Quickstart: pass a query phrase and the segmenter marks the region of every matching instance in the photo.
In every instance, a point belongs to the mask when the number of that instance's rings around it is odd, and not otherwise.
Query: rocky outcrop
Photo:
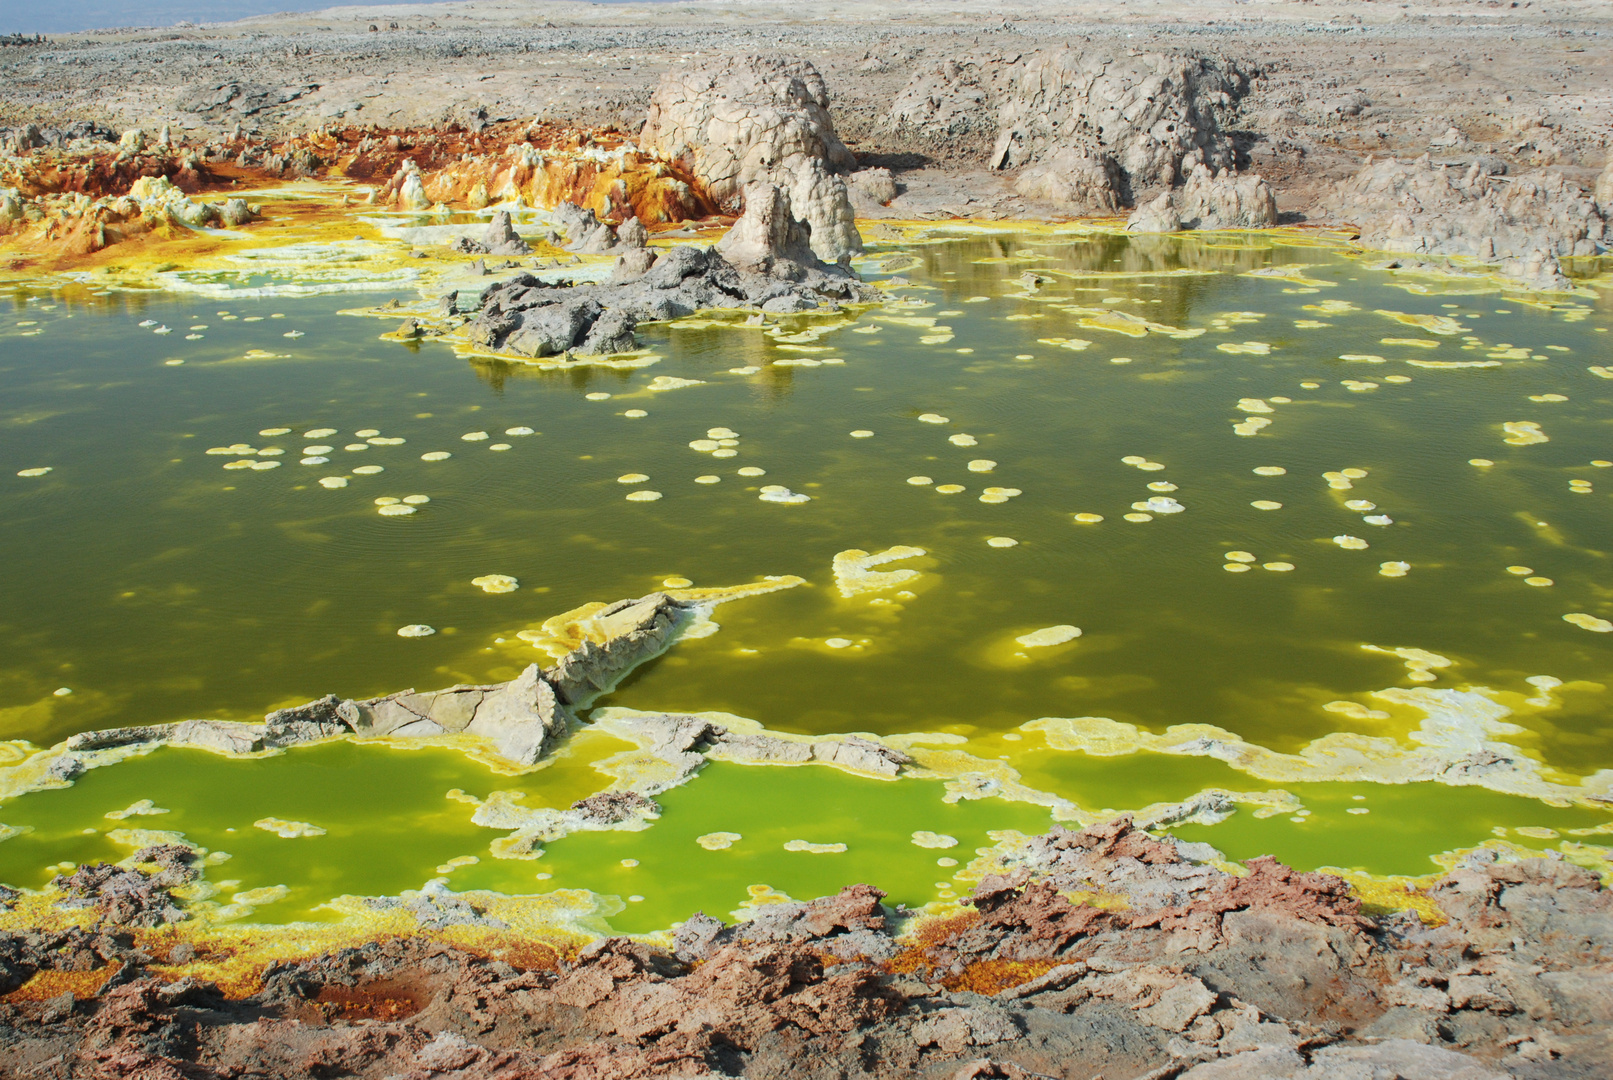
[[[570,706],[586,705],[637,666],[668,649],[687,609],[662,592],[606,605],[588,619],[588,635],[546,670],[532,663],[510,682],[481,685],[457,685],[434,691],[407,691],[356,701],[329,695],[311,702],[269,713],[262,725],[195,719],[175,724],[135,726],[79,733],[65,741],[56,768],[63,780],[84,771],[84,753],[155,744],[194,746],[230,755],[289,747],[347,735],[399,739],[462,733],[485,738],[503,759],[527,767],[542,758],[577,722]]]
[[[1277,224],[1278,214],[1272,191],[1262,178],[1255,174],[1235,175],[1225,170],[1213,173],[1205,165],[1195,165],[1181,189],[1163,194],[1136,210],[1127,221],[1126,231],[1144,233],[1177,231],[1181,229],[1222,229],[1268,227]]]
[[[876,294],[844,268],[823,263],[808,245],[809,227],[794,217],[788,197],[773,185],[758,183],[747,189],[747,211],[714,249],[680,245],[655,258],[635,247],[619,258],[609,283],[584,285],[552,284],[527,273],[492,286],[482,294],[476,316],[464,328],[473,346],[528,359],[566,354],[607,355],[635,349],[633,331],[638,322],[676,318],[704,309],[751,309],[783,313],[833,309],[840,302],[871,298]]]
[[[1561,256],[1590,255],[1605,249],[1609,238],[1603,214],[1591,197],[1556,171],[1540,171],[1514,176],[1491,175],[1478,162],[1464,171],[1436,165],[1426,155],[1412,162],[1368,159],[1355,177],[1338,185],[1328,201],[1328,212],[1337,219],[1354,223],[1360,230],[1359,244],[1367,248],[1418,256],[1464,256],[1496,263],[1502,272],[1531,288],[1571,288],[1557,261]]]
[[[1138,207],[1128,218],[1125,229],[1129,232],[1144,233],[1168,233],[1181,231],[1184,227],[1170,192],[1161,194],[1151,201]]]
[[[532,249],[514,230],[510,215],[507,211],[500,210],[494,214],[480,242],[463,236],[453,246],[454,250],[468,254],[507,256],[518,256],[530,254]]]
[[[1135,191],[1152,186],[1173,186],[1197,164],[1217,170],[1234,166],[1234,151],[1225,129],[1235,103],[1247,90],[1248,77],[1235,63],[1198,56],[1153,54],[1125,56],[1109,51],[1065,48],[1026,55],[967,57],[918,72],[899,95],[881,123],[888,132],[914,131],[959,136],[994,126],[995,138],[985,160],[993,169],[1022,169],[1015,186],[1024,196],[1065,204],[1081,212],[1112,213],[1131,202]]]
[[[1078,213],[1100,215],[1117,214],[1125,204],[1124,179],[1112,157],[1086,146],[1061,146],[1048,151],[1045,158],[1024,171],[1015,182],[1015,189],[1025,197],[1060,204]]]
[[[821,266],[811,247],[810,225],[795,216],[789,196],[776,185],[759,182],[748,185],[745,191],[746,212],[719,242],[715,249],[731,265],[744,272],[797,280]]]
[[[616,247],[618,242],[615,229],[599,220],[593,211],[582,208],[570,202],[561,202],[555,208],[553,213],[563,239],[561,246],[569,251],[588,254],[599,254],[607,252]]]
[[[611,689],[631,670],[667,648],[685,613],[684,607],[663,593],[652,593],[646,597],[616,602],[593,614],[590,620],[596,640],[584,640],[544,673],[545,680],[551,684],[562,701],[572,705],[586,705],[599,695]]]
[[[813,251],[830,263],[862,250],[845,181],[838,174],[855,168],[855,160],[836,134],[828,110],[828,93],[821,76],[811,62],[770,58],[730,58],[692,70],[668,72],[652,95],[640,141],[686,168],[724,212],[736,215],[746,208],[746,188],[754,182],[767,181],[787,191],[796,216],[811,226]]]
[[[1594,191],[1594,200],[1605,221],[1613,222],[1613,153],[1610,153],[1607,161],[1595,184]]]
[[[56,906],[67,908],[93,907],[98,915],[98,928],[133,927],[154,928],[181,921],[189,917],[176,904],[170,890],[195,880],[199,875],[192,865],[196,858],[195,852],[181,845],[165,844],[140,849],[129,861],[132,865],[124,866],[102,863],[80,865],[69,875],[56,875],[50,885],[62,895]]]
[[[852,203],[858,207],[868,208],[887,205],[899,195],[899,188],[889,168],[864,168],[847,177],[848,190]]]
[[[236,999],[198,976],[163,982],[145,971],[154,961],[205,973],[209,961],[177,928],[0,933],[0,988],[10,990],[45,970],[101,986],[81,999],[16,995],[5,1008],[0,1070],[15,1074],[61,1053],[109,1075],[353,1075],[462,1080],[499,1076],[602,1078],[739,1076],[1025,1078],[1099,1075],[1207,1080],[1328,1080],[1351,1077],[1464,1080],[1606,1075],[1613,1058],[1604,1031],[1613,1010],[1613,898],[1592,873],[1551,857],[1504,862],[1490,849],[1470,857],[1428,889],[1429,917],[1364,915],[1342,880],[1257,859],[1241,877],[1199,861],[1197,847],[1141,833],[1122,821],[1077,832],[1059,829],[1021,845],[1006,876],[987,877],[955,910],[914,919],[866,884],[809,902],[764,903],[738,923],[695,913],[680,924],[666,949],[614,936],[571,949],[507,927],[477,900],[437,884],[385,903],[432,927],[475,927],[485,944],[470,953],[425,936],[387,938],[304,959],[275,961],[249,979],[230,967]],[[601,821],[653,812],[647,799],[628,796],[583,800]],[[123,870],[84,867],[61,900],[80,904]],[[137,876],[151,883],[167,871],[148,848]]]
[[[1112,163],[1119,175],[1121,198],[1128,202],[1133,189],[1155,185],[1171,186],[1195,163],[1218,169],[1233,165],[1233,148],[1223,132],[1222,119],[1247,86],[1247,77],[1234,65],[1199,57],[1152,55],[1128,57],[1063,49],[1030,57],[1014,69],[998,112],[999,135],[989,164],[1000,169],[1025,163],[1046,170],[1060,150],[1085,151],[1084,156]],[[1033,185],[1038,171],[1033,166],[1023,181]]]

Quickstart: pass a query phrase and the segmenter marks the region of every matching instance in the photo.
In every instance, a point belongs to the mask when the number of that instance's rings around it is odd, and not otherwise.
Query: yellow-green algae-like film
[[[66,864],[127,858],[134,843],[174,832],[211,853],[195,907],[218,921],[336,919],[335,896],[393,894],[431,882],[518,895],[589,889],[614,927],[648,933],[701,908],[717,915],[866,879],[909,905],[961,896],[978,851],[1018,834],[1128,811],[1240,859],[1269,852],[1297,865],[1427,875],[1446,852],[1490,841],[1535,849],[1600,850],[1613,767],[1607,717],[1609,485],[1606,277],[1566,294],[1518,295],[1489,277],[1375,270],[1327,236],[1295,231],[1129,239],[1097,228],[969,224],[885,228],[857,269],[888,291],[883,304],[818,317],[709,314],[639,327],[643,350],[618,365],[515,365],[471,353],[456,335],[405,341],[391,332],[406,314],[429,321],[440,292],[486,286],[440,244],[486,217],[366,214],[349,229],[306,211],[338,188],[280,188],[270,228],[167,268],[142,255],[68,279],[17,281],[0,337],[21,361],[0,371],[0,540],[14,593],[0,635],[0,730],[20,757],[78,731],[199,716],[244,720],[333,690],[346,697],[508,679],[572,645],[555,616],[617,597],[790,575],[806,585],[717,608],[598,703],[650,711],[724,711],[786,737],[871,733],[914,755],[913,777],[890,781],[831,768],[717,763],[656,798],[664,812],[645,829],[585,830],[544,842],[537,858],[499,858],[476,803],[561,808],[618,780],[595,766],[630,745],[586,726],[552,765],[514,776],[451,748],[334,744],[242,761],[168,748],[88,771],[68,786],[0,801],[0,880],[35,890]],[[591,259],[564,276],[598,277],[609,260]]]

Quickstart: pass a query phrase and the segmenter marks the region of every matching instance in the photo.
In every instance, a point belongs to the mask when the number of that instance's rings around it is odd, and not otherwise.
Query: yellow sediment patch
[[[1395,656],[1403,660],[1408,671],[1408,679],[1415,682],[1431,682],[1437,679],[1434,671],[1452,666],[1455,662],[1444,656],[1414,647],[1387,648],[1369,644],[1360,646],[1365,651],[1385,655]]]
[[[1507,436],[1503,441],[1509,445],[1520,446],[1533,445],[1548,442],[1549,438],[1541,429],[1538,423],[1529,421],[1511,421],[1500,425]]]
[[[912,843],[919,847],[933,849],[945,849],[957,846],[959,842],[956,838],[949,835],[936,833],[931,831],[922,830],[912,833]]]
[[[732,847],[735,842],[743,839],[743,835],[735,832],[713,832],[696,838],[696,843],[707,851],[725,850]]]
[[[592,602],[545,620],[538,628],[521,630],[514,636],[557,659],[587,642],[602,644],[619,634],[619,627],[607,616],[603,620],[597,616],[609,605],[603,602]],[[667,588],[666,594],[682,603],[701,604],[717,604],[805,585],[805,579],[791,575],[769,577],[743,585],[719,587]]]
[[[917,579],[921,575],[918,570],[903,568],[890,571],[877,571],[874,567],[924,556],[928,553],[922,548],[898,545],[872,554],[860,549],[850,549],[838,553],[833,557],[832,567],[837,589],[842,597],[848,598],[895,589]]]
[[[1377,309],[1375,313],[1405,325],[1414,326],[1440,336],[1452,336],[1462,334],[1467,328],[1466,324],[1454,318],[1447,316],[1406,313],[1381,309]]]
[[[1441,361],[1414,358],[1404,361],[1409,365],[1431,370],[1445,370],[1495,368],[1503,366],[1501,361],[1497,360],[1467,361]]]
[[[783,844],[784,850],[792,852],[801,852],[817,854],[828,853],[844,853],[848,846],[844,843],[817,843],[799,839],[794,839]]]
[[[1043,628],[1018,636],[1014,639],[1021,647],[1032,648],[1048,647],[1066,643],[1080,637],[1082,633],[1080,628],[1067,624],[1062,624]]]
[[[256,820],[253,824],[255,828],[271,832],[283,838],[294,838],[315,837],[325,835],[326,830],[310,823],[283,819],[275,817],[267,817]]]
[[[1291,285],[1297,285],[1309,288],[1329,287],[1336,286],[1337,282],[1309,277],[1304,273],[1308,267],[1298,264],[1268,267],[1244,273],[1238,276],[1266,279],[1275,279]]]

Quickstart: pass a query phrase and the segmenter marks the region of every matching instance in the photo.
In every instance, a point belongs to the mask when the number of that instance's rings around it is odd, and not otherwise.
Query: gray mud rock
[[[754,764],[802,764],[817,761],[892,777],[898,775],[902,766],[912,763],[912,759],[897,749],[854,735],[808,742],[761,733],[723,731],[714,737],[713,754],[721,759]]]
[[[727,730],[697,716],[681,714],[649,714],[613,719],[612,724],[642,744],[649,753],[674,767],[675,773],[663,783],[640,787],[641,794],[652,795],[681,783],[707,763],[704,750],[719,745],[727,736]]]
[[[758,309],[775,313],[833,309],[839,302],[871,300],[878,294],[844,267],[822,263],[810,246],[811,227],[795,218],[788,195],[775,186],[758,183],[749,188],[746,212],[715,249],[682,244],[655,258],[647,249],[631,246],[620,256],[609,283],[581,285],[551,284],[525,273],[485,289],[467,333],[473,343],[488,350],[535,358],[572,354],[608,355],[636,348],[633,331],[638,322],[679,318],[704,309]]]
[[[552,212],[565,238],[565,250],[585,254],[598,254],[607,252],[615,248],[618,242],[616,232],[607,224],[599,220],[593,211],[579,207],[569,202],[560,202]]]
[[[809,61],[741,56],[665,75],[649,101],[646,125],[640,135],[643,145],[684,163],[725,213],[737,214],[749,204],[748,186],[756,182],[769,182],[787,191],[797,214],[812,226],[812,247],[822,259],[832,262],[862,250],[845,181],[838,174],[854,169],[855,159],[836,134],[828,109],[830,100],[821,75]]]
[[[512,256],[530,255],[532,249],[515,231],[508,211],[500,210],[494,214],[481,240],[477,241],[462,236],[453,246],[454,250],[468,254]]]
[[[1138,206],[1127,220],[1126,227],[1127,232],[1146,233],[1171,233],[1181,231],[1184,227],[1180,216],[1175,207],[1171,193],[1161,193],[1151,202]]]
[[[443,690],[418,693],[412,690],[354,703],[358,716],[353,729],[361,736],[404,738],[463,732],[489,738],[502,756],[519,765],[531,765],[544,755],[576,721],[534,663],[509,683],[478,686],[458,685]]]
[[[194,881],[199,874],[191,866],[196,854],[182,845],[165,844],[141,849],[132,857],[133,869],[100,862],[78,866],[71,875],[57,875],[50,884],[64,896],[56,903],[63,907],[93,907],[99,915],[98,927],[154,928],[185,920],[189,917],[174,901],[170,889]],[[141,865],[156,865],[155,871],[142,870]]]
[[[327,695],[321,699],[301,705],[272,712],[266,715],[263,731],[265,745],[284,747],[345,734],[355,730],[361,719],[359,707],[349,700],[340,700],[334,695]]]

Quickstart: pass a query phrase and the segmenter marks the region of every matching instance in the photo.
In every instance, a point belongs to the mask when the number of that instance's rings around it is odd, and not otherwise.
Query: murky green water
[[[0,328],[0,547],[7,569],[0,618],[0,736],[48,744],[80,729],[204,716],[243,719],[327,692],[356,696],[510,677],[533,655],[513,632],[580,603],[645,593],[673,574],[710,586],[797,573],[811,586],[721,607],[722,630],[645,666],[603,703],[650,709],[731,711],[787,732],[951,732],[982,739],[1042,716],[1104,716],[1152,730],[1205,722],[1285,753],[1334,730],[1402,736],[1405,725],[1321,708],[1408,681],[1403,660],[1361,646],[1416,647],[1452,660],[1429,685],[1535,693],[1525,676],[1561,679],[1550,706],[1518,713],[1515,742],[1570,780],[1613,765],[1607,692],[1613,638],[1563,621],[1565,613],[1613,617],[1610,553],[1613,442],[1613,383],[1586,370],[1610,362],[1613,310],[1593,293],[1553,311],[1494,293],[1407,292],[1404,280],[1309,246],[1028,236],[913,246],[906,307],[873,313],[796,351],[755,331],[645,327],[661,363],[639,371],[542,372],[458,359],[446,346],[376,341],[389,324],[335,314],[387,294],[207,301],[168,294],[18,294]],[[44,863],[112,856],[107,840],[61,831],[143,797],[184,811],[121,823],[174,830],[235,855],[226,872],[244,882],[292,884],[297,912],[338,891],[383,892],[420,884],[440,858],[481,853],[453,884],[528,891],[538,864],[487,859],[488,833],[441,792],[509,784],[445,753],[324,748],[246,764],[167,750],[0,808],[0,821],[57,825],[0,845],[1,878],[38,885]],[[997,799],[951,808],[916,780],[887,785],[825,770],[723,767],[664,797],[666,818],[644,834],[593,833],[555,842],[541,863],[559,884],[643,895],[618,921],[646,929],[706,904],[730,911],[752,883],[806,896],[867,876],[912,903],[934,894],[933,855],[904,839],[955,812],[965,853],[991,828],[1040,829],[1047,813]],[[1606,818],[1485,792],[1422,784],[1370,794],[1367,816],[1322,811],[1360,785],[1281,785],[1318,809],[1306,824],[1240,813],[1223,825],[1184,827],[1239,858],[1270,849],[1295,863],[1426,873],[1428,854],[1481,841],[1497,826],[1587,827]],[[1268,787],[1208,758],[1051,760],[1015,759],[1027,783],[1097,810],[1179,799],[1210,785],[1248,792]],[[287,856],[348,841],[215,836],[242,775],[278,817],[346,820],[355,842],[407,832],[408,859]],[[688,841],[744,805],[790,807],[752,829],[781,830],[792,820],[856,834],[846,855],[707,853]],[[910,600],[839,599],[829,567],[836,551],[925,547]],[[1189,338],[1082,327],[1072,305],[1208,332]],[[223,470],[235,443],[285,449],[277,468]],[[739,433],[738,455],[718,460],[687,446],[719,425]],[[1069,645],[1023,650],[1014,637],[1064,623],[1084,631]],[[1379,310],[1456,319],[1461,333],[1434,335]],[[1187,509],[1131,523],[1132,503],[1164,495]],[[414,516],[381,517],[374,499],[430,496]],[[1550,441],[1508,446],[1502,423],[1536,422]],[[487,596],[470,579],[495,572],[519,578],[518,592]],[[1299,263],[1317,286],[1242,272]],[[758,501],[762,484],[811,495],[803,506]],[[1439,371],[1406,362],[1492,359],[1501,367]],[[644,387],[666,374],[704,383],[662,393]],[[1349,490],[1331,488],[1323,473],[1364,469]],[[1022,490],[1000,505],[978,501],[988,485]],[[297,464],[310,445],[332,445],[326,465]],[[1222,569],[1237,550],[1256,556],[1249,573]],[[1272,423],[1249,437],[1233,431],[1254,414]],[[412,622],[438,628],[431,638],[397,637]],[[816,367],[773,366],[788,358],[845,360]],[[1030,294],[1017,279],[1029,269],[1048,279]],[[933,318],[951,334],[887,318]]]

